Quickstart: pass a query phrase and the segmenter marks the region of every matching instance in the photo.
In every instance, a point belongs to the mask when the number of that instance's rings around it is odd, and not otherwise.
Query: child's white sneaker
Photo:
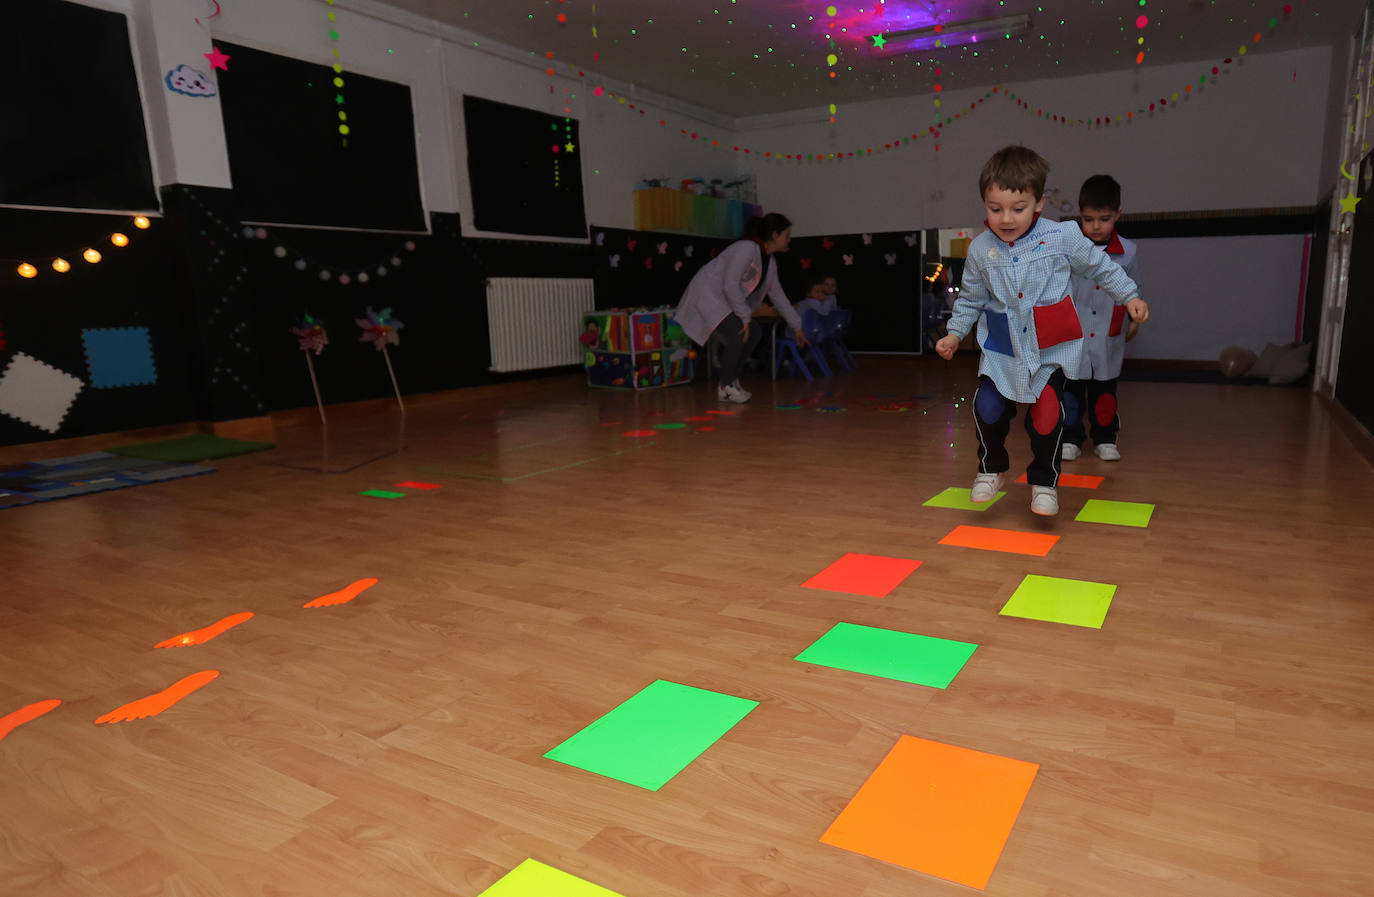
[[[717,395],[719,401],[743,404],[748,402],[752,396],[734,384],[724,384],[718,386]]]
[[[1079,446],[1069,443],[1063,443],[1061,451],[1061,456],[1062,460],[1067,461],[1077,460],[1081,455],[1081,450]]]
[[[1121,455],[1116,445],[1109,443],[1095,446],[1095,454],[1101,459],[1107,461],[1117,461],[1121,460]]]
[[[737,378],[731,385],[740,393],[744,396],[746,401],[752,398],[752,393],[742,387],[742,386]]]
[[[1042,516],[1054,516],[1059,513],[1059,505],[1057,495],[1057,489],[1053,487],[1032,486],[1032,496],[1030,507],[1033,513]]]
[[[983,503],[991,501],[995,498],[1003,481],[1003,473],[980,473],[976,477],[970,492],[970,501],[977,503]]]

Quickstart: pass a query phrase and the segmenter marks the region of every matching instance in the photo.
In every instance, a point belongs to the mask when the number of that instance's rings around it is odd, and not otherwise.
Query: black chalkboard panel
[[[587,237],[581,168],[581,150],[577,120],[471,96],[463,96],[474,225],[478,230],[497,233],[573,237]]]
[[[349,227],[376,230],[426,230],[426,220],[420,190],[411,94],[407,85],[342,71],[343,87],[334,85],[336,74],[329,65],[304,61],[220,41],[219,49],[230,56],[226,71],[217,71],[233,186],[243,220],[302,225]],[[350,129],[346,137],[338,131],[342,123]]]
[[[6,40],[0,63],[0,204],[108,210],[156,210],[158,206],[137,77],[125,15],[58,0],[9,0],[4,4]]]

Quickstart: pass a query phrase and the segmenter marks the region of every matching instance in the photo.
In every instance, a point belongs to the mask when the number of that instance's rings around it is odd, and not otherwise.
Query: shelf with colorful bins
[[[585,312],[582,319],[583,331],[579,339],[584,351],[584,361],[589,386],[606,388],[645,390],[691,382],[697,351],[690,339],[673,319],[674,307],[662,307],[655,309],[615,309]]]
[[[742,232],[744,224],[751,216],[763,214],[760,206],[739,200],[697,194],[693,192],[660,187],[639,189],[634,192],[634,228],[641,231],[674,232],[728,238],[734,238]]]

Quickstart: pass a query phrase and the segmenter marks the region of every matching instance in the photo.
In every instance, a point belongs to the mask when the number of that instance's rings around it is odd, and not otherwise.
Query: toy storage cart
[[[586,312],[583,316],[583,331],[580,340],[585,353],[584,360],[589,386],[642,390],[689,383],[693,375],[693,365],[697,352],[690,339],[672,319],[674,308],[669,307],[650,310],[613,310]]]

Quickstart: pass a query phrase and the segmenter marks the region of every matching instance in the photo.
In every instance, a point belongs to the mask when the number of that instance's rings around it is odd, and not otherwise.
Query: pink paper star
[[[210,62],[212,70],[217,69],[227,70],[227,61],[232,57],[222,53],[216,45],[210,53],[203,54]]]

